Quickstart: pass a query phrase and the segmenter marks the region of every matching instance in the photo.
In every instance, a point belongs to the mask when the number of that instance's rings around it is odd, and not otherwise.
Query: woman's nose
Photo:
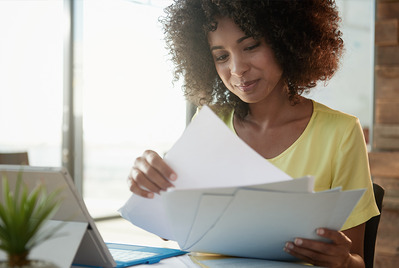
[[[235,76],[240,77],[244,76],[243,75],[248,69],[249,68],[247,63],[246,62],[242,57],[238,56],[233,56],[232,58],[231,56],[230,69],[230,73]]]

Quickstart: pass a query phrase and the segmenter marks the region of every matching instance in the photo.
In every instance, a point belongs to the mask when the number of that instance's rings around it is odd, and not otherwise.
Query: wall
[[[376,0],[375,47],[375,73],[374,104],[375,108],[374,115],[374,129],[372,147],[372,151],[370,154],[370,164],[373,180],[385,189],[385,194],[376,244],[375,267],[398,267],[399,259],[399,0]]]

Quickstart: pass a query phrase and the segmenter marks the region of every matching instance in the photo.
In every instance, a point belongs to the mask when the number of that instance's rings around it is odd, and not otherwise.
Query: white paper
[[[315,231],[320,227],[339,230],[344,222],[363,193],[363,189],[351,191],[334,191],[315,193],[290,193],[266,191],[255,189],[239,189],[219,217],[201,217],[203,225],[210,226],[206,231],[201,224],[194,225],[190,232],[198,239],[189,244],[184,241],[177,241],[183,250],[223,254],[227,255],[254,258],[259,258],[273,260],[294,260],[293,256],[283,251],[283,247],[287,241],[292,241],[297,237],[320,240]],[[197,211],[201,211],[201,215],[214,214],[215,210],[220,211],[217,204],[210,204],[201,200]],[[213,198],[219,197],[229,199],[223,195],[217,195]],[[185,203],[184,199],[180,198],[181,203]]]
[[[214,268],[223,268],[227,267],[232,268],[244,268],[242,267],[249,268],[294,268],[305,267],[309,268],[309,265],[299,263],[291,262],[282,262],[260,259],[236,258],[220,258],[218,259],[196,260],[196,262],[201,264],[205,267]],[[317,268],[319,266],[310,266],[313,268]]]
[[[122,208],[118,209],[121,216],[138,227],[142,228],[149,232],[153,233],[165,239],[176,241],[175,235],[171,229],[169,221],[162,201],[161,196],[155,195],[154,199],[149,200],[149,199],[135,195],[132,195],[127,201]]]
[[[174,184],[177,189],[190,189],[224,187],[234,187],[283,181],[292,179],[286,174],[277,168],[251,148],[226,126],[206,105],[193,120],[181,137],[173,146],[166,155],[164,159],[178,175],[179,179]]]
[[[284,192],[310,193],[313,192],[314,178],[313,176],[306,176],[292,180],[272,183],[263,184],[257,185],[253,185],[242,187],[240,188],[251,189],[258,189],[271,191]]]

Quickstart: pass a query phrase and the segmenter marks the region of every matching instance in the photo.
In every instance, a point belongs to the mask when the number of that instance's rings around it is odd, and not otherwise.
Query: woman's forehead
[[[208,40],[209,42],[222,41],[228,39],[240,38],[246,36],[243,30],[236,24],[234,22],[232,19],[224,17],[219,17],[221,18],[216,19],[216,29],[213,31],[208,32]]]

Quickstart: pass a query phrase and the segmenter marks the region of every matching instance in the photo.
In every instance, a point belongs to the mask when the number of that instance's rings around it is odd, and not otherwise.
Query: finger
[[[298,250],[305,252],[309,251],[314,252],[316,252],[325,255],[326,253],[330,255],[331,251],[335,248],[332,244],[320,241],[305,239],[301,238],[297,238],[294,240],[294,244]]]
[[[148,198],[152,198],[154,197],[154,193],[147,191],[139,187],[136,182],[132,179],[131,178],[131,182],[130,191],[137,195]]]
[[[350,249],[351,241],[346,235],[339,231],[324,228],[320,228],[315,231],[318,235],[328,239],[332,242],[329,243],[324,241],[309,240],[311,239],[295,238],[294,244],[299,247],[309,249],[313,251],[322,253],[326,255],[334,256],[341,253],[342,249]]]
[[[342,245],[342,244],[350,246],[349,245],[351,244],[351,240],[342,232],[325,228],[318,228],[316,231],[317,235],[330,239],[332,242],[338,245]]]
[[[288,242],[285,244],[284,251],[297,258],[307,263],[312,264],[314,265],[314,261],[309,257],[306,255],[300,253],[292,242]]]
[[[131,173],[132,178],[133,180],[136,184],[138,186],[141,188],[145,188],[145,190],[148,190],[152,192],[157,193],[159,194],[162,189],[157,185],[150,180],[142,171],[134,167],[133,166]]]
[[[154,164],[147,163],[147,159],[139,158],[138,159],[135,164],[136,169],[140,171],[139,175],[143,175],[144,176],[139,176],[134,180],[140,184],[142,184],[146,182],[144,181],[149,181],[154,184],[158,188],[164,191],[166,191],[168,187],[173,187],[174,185],[158,171],[158,167],[154,166]]]
[[[298,246],[291,242],[287,242],[284,247],[284,251],[301,260],[307,263],[315,265],[324,267],[328,267],[331,260],[333,260],[332,256],[327,256],[319,252],[316,252],[312,250],[306,248],[302,248]]]
[[[152,166],[157,168],[157,171],[163,176],[168,179],[172,181],[174,181],[177,179],[177,175],[165,162],[156,152],[150,150],[146,150],[143,155],[148,163]]]

